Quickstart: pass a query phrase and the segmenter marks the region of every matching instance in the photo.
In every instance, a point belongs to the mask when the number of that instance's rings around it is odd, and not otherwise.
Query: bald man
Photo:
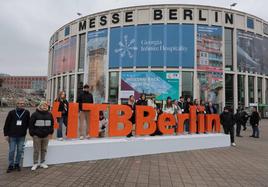
[[[5,138],[9,144],[9,154],[8,158],[9,162],[9,166],[7,170],[7,174],[15,170],[20,172],[21,168],[21,159],[23,154],[24,148],[25,138],[29,124],[30,116],[30,112],[24,108],[25,106],[25,101],[23,98],[19,98],[16,103],[16,108],[12,110],[9,112],[5,121],[4,129],[4,134]],[[16,153],[16,160],[15,157],[15,151]]]

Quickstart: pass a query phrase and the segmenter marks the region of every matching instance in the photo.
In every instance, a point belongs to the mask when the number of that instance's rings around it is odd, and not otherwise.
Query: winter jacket
[[[77,99],[77,101],[79,104],[79,109],[81,112],[82,108],[82,104],[85,103],[93,103],[93,95],[91,93],[84,91],[80,93]]]
[[[36,112],[35,112],[31,115],[29,127],[29,132],[31,136],[37,136],[40,138],[44,138],[48,136],[48,135],[52,135],[54,131],[54,122],[53,117],[51,113],[47,111],[41,111],[37,109]]]
[[[16,110],[12,110],[9,112],[5,121],[4,129],[4,136],[15,137],[21,137],[26,136],[30,118],[30,113],[28,110],[22,109],[14,109]],[[17,121],[21,121],[21,123],[19,122]]]
[[[250,117],[250,124],[253,125],[259,124],[260,118],[259,113],[257,112],[252,112],[252,113]]]
[[[234,115],[230,112],[224,112],[222,113],[221,113],[220,117],[220,121],[222,125],[226,127],[230,127],[234,126],[235,122]]]
[[[59,106],[58,111],[62,113],[62,116],[67,116],[68,114],[68,108],[69,104],[67,100],[66,99],[62,100],[60,99],[59,101],[57,98],[56,102],[59,102]]]
[[[206,106],[206,114],[217,114],[217,110],[215,106],[213,104],[212,109],[211,111],[211,108],[208,106]]]
[[[128,104],[126,105],[130,107],[132,111],[132,115],[130,119],[130,122],[131,120],[132,124],[135,124],[135,120],[136,122],[135,118],[136,116],[135,115],[136,111],[135,113],[136,109],[136,104],[134,103],[133,105],[128,103]]]

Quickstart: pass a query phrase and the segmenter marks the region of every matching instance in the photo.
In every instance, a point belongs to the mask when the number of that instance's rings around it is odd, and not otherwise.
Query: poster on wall
[[[111,28],[110,37],[109,68],[126,67],[149,67],[147,66],[156,67],[161,67],[165,66],[170,67],[177,67],[194,68],[194,26],[189,24],[185,25],[175,24],[157,24],[155,25],[144,25],[123,27]]]
[[[223,72],[223,65],[222,44],[222,27],[212,26],[208,26],[198,25],[197,28],[197,69],[199,70],[217,72]]]
[[[201,100],[201,99],[206,102],[211,102],[214,104],[218,104],[222,103],[223,85],[223,73],[219,72],[211,72],[199,71],[198,74],[197,84],[194,86],[197,86],[197,90],[199,90],[199,95],[196,96]]]
[[[122,92],[123,93],[119,95],[125,95],[126,91],[128,91],[128,93],[132,93],[129,91],[133,91],[135,98],[138,99],[142,93],[145,93],[147,96],[156,98],[156,100],[166,100],[169,95],[172,99],[178,99],[179,97],[179,86],[180,74],[177,72],[160,72],[154,71],[156,72],[122,72],[121,77],[121,88],[120,92]]]
[[[97,103],[101,103],[105,101],[105,83],[106,79],[107,65],[107,40],[108,42],[107,33],[107,29],[103,30],[101,30],[92,32],[88,32],[87,43],[87,51],[88,73],[88,84],[90,88],[90,92],[93,94],[94,102]]]
[[[262,48],[263,44],[263,37],[250,32],[246,32],[238,29],[237,34],[237,61],[238,69],[241,71],[246,71],[256,73],[254,72],[260,73],[262,72],[263,56],[263,52]]]
[[[76,50],[76,41],[77,37],[75,36],[73,36],[73,37],[65,39],[66,40],[61,41],[54,46],[53,63],[53,75],[57,74],[61,74],[65,72],[75,71]]]

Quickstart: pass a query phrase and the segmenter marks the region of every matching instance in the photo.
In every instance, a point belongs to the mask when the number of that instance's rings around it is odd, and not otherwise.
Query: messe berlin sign
[[[190,128],[188,132],[193,133],[199,132],[197,133],[212,132],[212,124],[214,120],[215,126],[215,132],[220,133],[220,119],[218,114],[196,114],[196,106],[190,106],[190,112],[187,114],[177,114],[177,123],[175,116],[171,114],[164,113],[159,116],[158,121],[155,121],[155,111],[153,107],[147,106],[136,106],[136,125],[135,132],[136,136],[149,135],[155,132],[157,127],[164,134],[182,134],[184,130],[184,122],[189,119],[189,124]],[[89,112],[89,122],[88,135],[95,138],[99,137],[99,112],[109,110],[109,116],[108,135],[109,137],[124,136],[128,135],[132,130],[132,124],[130,120],[132,115],[132,111],[130,107],[126,105],[91,104],[86,103],[82,104],[82,109]],[[69,103],[68,120],[68,125],[67,138],[77,138],[78,136],[77,132],[78,126],[79,103]],[[56,102],[53,104],[53,108],[52,112],[55,124],[55,128],[58,128],[57,117],[61,117],[61,112],[58,111],[59,105],[60,103]],[[174,128],[168,128],[168,127],[176,125],[176,132]],[[119,128],[119,124],[123,126],[122,128]],[[145,124],[149,124],[145,128]],[[204,109],[199,109],[204,111]]]

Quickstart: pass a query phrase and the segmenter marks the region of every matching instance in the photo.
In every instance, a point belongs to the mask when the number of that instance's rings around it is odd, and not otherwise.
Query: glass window
[[[231,74],[225,74],[225,106],[233,107],[233,103],[234,99],[233,94],[234,96],[233,91],[233,75]]]
[[[78,71],[82,71],[84,70],[85,56],[85,48],[86,34],[84,33],[83,35],[82,33],[79,37],[79,52],[78,67]]]
[[[233,31],[234,30],[227,28],[225,30],[225,69],[228,70],[233,70]]]
[[[268,104],[268,79],[266,79],[266,91],[265,92],[266,104]]]
[[[74,75],[70,75],[69,86],[69,101],[74,101],[74,84],[75,76]]]
[[[247,28],[254,29],[254,20],[251,18],[247,18]]]
[[[182,96],[186,98],[189,97],[191,97],[193,100],[193,72],[182,72]]]
[[[245,103],[245,76],[243,75],[238,75],[238,85],[237,83],[238,87],[238,105],[239,107],[243,107],[244,109]]]
[[[63,79],[63,86],[62,90],[66,92],[67,86],[67,76],[64,76]]]
[[[248,79],[248,91],[249,103],[254,103],[254,77],[253,76],[249,76]]]
[[[119,80],[119,73],[117,72],[110,72],[109,75],[109,95],[108,102],[111,103],[117,103],[118,101],[118,94],[119,86],[118,88]]]
[[[57,92],[55,96],[58,97],[58,95],[61,90],[61,77],[58,77],[57,90]]]
[[[67,36],[70,34],[70,26],[66,26],[65,29],[64,35]]]
[[[77,96],[83,91],[84,79],[84,74],[78,74],[77,77]]]
[[[258,78],[258,85],[257,83],[258,91],[258,103],[262,103],[262,78]]]

